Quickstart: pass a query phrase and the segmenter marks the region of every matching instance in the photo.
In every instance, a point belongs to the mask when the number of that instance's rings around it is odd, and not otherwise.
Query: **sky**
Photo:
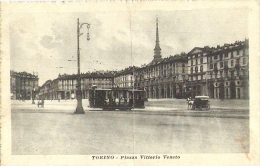
[[[248,37],[248,13],[246,9],[235,8],[215,9],[174,10],[170,11],[162,10],[131,11],[103,11],[71,13],[34,12],[20,13],[14,13],[10,15],[10,46],[11,70],[19,72],[25,71],[31,73],[38,73],[39,81],[40,86],[47,80],[57,78],[59,74],[77,74],[77,18],[81,23],[85,22],[90,24],[89,32],[91,40],[87,41],[87,35],[88,29],[84,24],[80,30],[83,34],[79,37],[81,65],[81,72],[104,70],[120,70],[132,65],[139,66],[150,63],[153,59],[156,36],[156,17],[158,17],[159,31],[159,37],[161,52],[163,58],[183,52],[187,53],[195,47],[202,47],[207,46],[214,47],[228,43],[233,43],[238,40],[243,40]]]

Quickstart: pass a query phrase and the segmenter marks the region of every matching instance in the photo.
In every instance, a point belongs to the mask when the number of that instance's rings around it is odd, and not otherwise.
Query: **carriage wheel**
[[[208,103],[206,106],[206,110],[209,110],[210,109],[210,105]]]

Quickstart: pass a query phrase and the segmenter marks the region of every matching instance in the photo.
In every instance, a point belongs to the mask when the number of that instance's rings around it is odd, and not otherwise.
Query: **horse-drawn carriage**
[[[188,99],[188,109],[191,108],[193,110],[197,109],[201,110],[206,109],[204,110],[209,110],[210,108],[209,100],[209,96],[195,96],[195,98],[193,100],[189,98]]]

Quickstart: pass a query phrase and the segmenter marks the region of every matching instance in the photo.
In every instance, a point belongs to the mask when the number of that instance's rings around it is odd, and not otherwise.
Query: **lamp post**
[[[208,77],[207,79],[208,75],[206,71],[205,76],[206,81],[205,79],[206,83],[206,94],[204,94],[208,96]]]
[[[77,28],[77,59],[78,69],[77,86],[76,94],[77,100],[77,104],[76,111],[73,113],[78,114],[83,114],[85,113],[82,105],[82,97],[81,84],[80,67],[80,55],[79,38],[80,36],[84,34],[82,33],[80,33],[80,29],[81,29],[83,25],[87,25],[88,31],[90,27],[90,24],[88,23],[81,23],[80,24],[79,19],[78,17]],[[87,40],[90,40],[89,35],[89,31],[87,34]]]
[[[35,104],[35,100],[34,102],[35,96],[35,89],[33,85],[32,96],[32,104]]]
[[[35,104],[35,100],[34,102],[35,96],[35,84],[34,71],[33,74],[33,80],[32,78],[33,82],[32,97],[32,104]]]

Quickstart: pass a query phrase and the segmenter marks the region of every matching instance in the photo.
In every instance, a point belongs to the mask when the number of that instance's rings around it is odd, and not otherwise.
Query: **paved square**
[[[12,155],[78,155],[101,154],[165,154],[188,153],[244,153],[249,152],[249,122],[247,106],[242,107],[236,109],[230,110],[228,105],[217,106],[219,101],[213,101],[212,109],[208,112],[191,111],[187,110],[186,104],[185,100],[176,100],[151,100],[146,104],[147,108],[143,110],[121,111],[101,111],[89,109],[87,100],[83,100],[83,106],[86,113],[82,115],[73,114],[76,107],[76,100],[59,101],[51,101],[45,100],[45,108],[39,108],[30,101],[12,101]]]

